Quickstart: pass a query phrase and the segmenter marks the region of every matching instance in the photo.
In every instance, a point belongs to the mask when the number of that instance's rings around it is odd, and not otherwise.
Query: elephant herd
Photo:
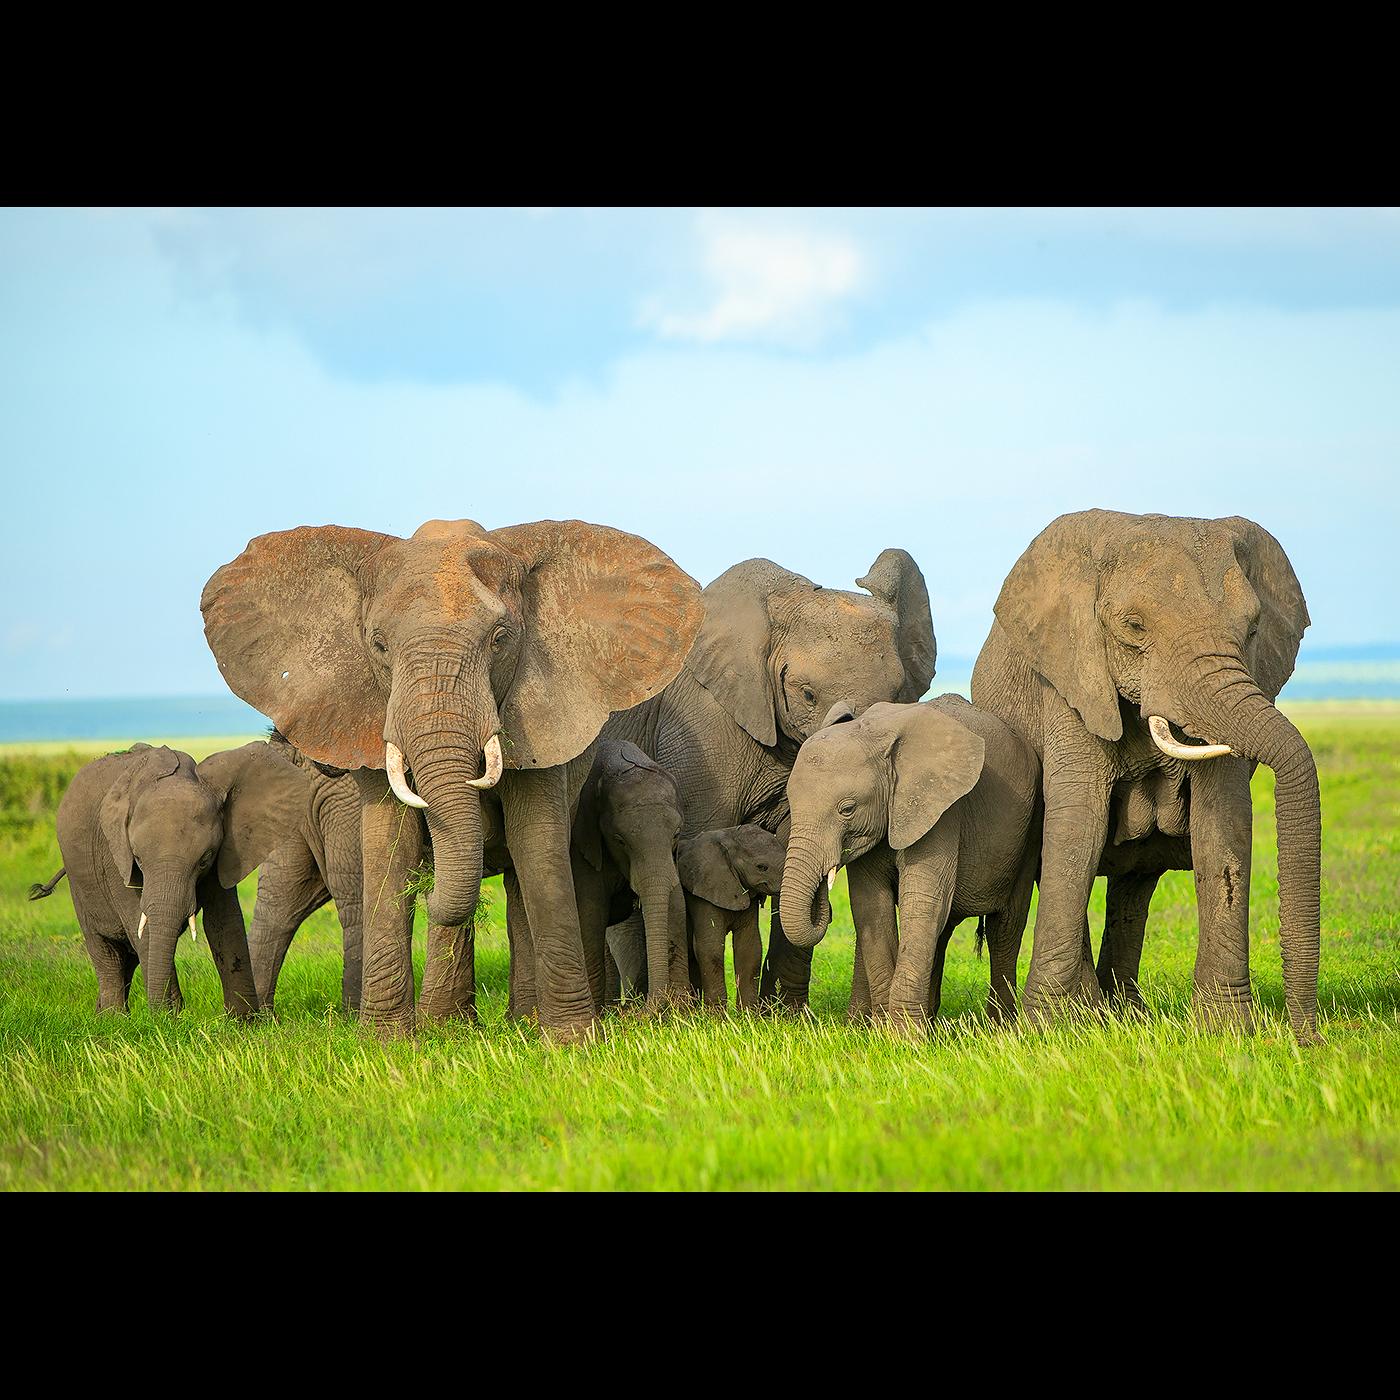
[[[1165,869],[1194,869],[1200,925],[1193,1000],[1202,1021],[1252,1027],[1248,950],[1252,771],[1260,761],[1275,770],[1282,957],[1288,1017],[1301,1044],[1316,1038],[1321,825],[1316,769],[1305,740],[1274,705],[1310,619],[1296,578],[1279,544],[1255,523],[1090,511],[1059,517],[1033,541],[1008,575],[972,678],[972,705],[952,694],[925,701],[937,652],[924,575],[906,551],[885,549],[854,592],[827,589],[764,558],[736,564],[703,590],[653,544],[618,530],[571,520],[487,530],[470,520],[428,522],[409,539],[331,525],[262,535],[208,581],[201,602],[207,639],[230,689],[275,721],[271,739],[203,760],[149,745],[98,760],[77,774],[58,812],[58,839],[104,1010],[123,1008],[138,963],[152,1004],[180,1005],[174,945],[199,908],[232,1015],[273,1008],[281,963],[302,920],[332,898],[344,930],[343,1002],[386,1034],[410,1031],[417,1017],[475,1016],[474,915],[485,875],[503,873],[510,952],[509,1015],[534,1018],[554,1043],[594,1037],[602,1010],[645,988],[649,1010],[693,999],[725,1008],[724,943],[731,934],[739,1007],[806,1006],[813,949],[829,926],[829,885],[845,866],[857,939],[850,1012],[916,1030],[938,1011],[944,952],[953,928],[973,916],[990,955],[989,1015],[1051,1019],[1106,998],[1140,1006],[1137,975],[1151,894]],[[1086,910],[1095,877],[1107,876],[1106,928],[1095,969]],[[423,987],[415,1005],[411,930],[420,890],[429,920]],[[233,886],[261,862],[255,918],[247,935]],[[1039,899],[1029,974],[1017,996],[1017,959],[1034,888]],[[775,898],[766,957],[757,918],[764,897]]]

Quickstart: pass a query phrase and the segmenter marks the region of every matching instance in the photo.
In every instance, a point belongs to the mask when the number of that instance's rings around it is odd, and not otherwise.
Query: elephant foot
[[[1028,1023],[1048,1027],[1093,1012],[1101,1011],[1103,1002],[1096,978],[1092,983],[1092,994],[1083,983],[1063,990],[1027,987],[1022,997],[1022,1013]]]
[[[1111,1011],[1124,1016],[1144,1018],[1148,1017],[1149,1011],[1135,980],[1119,980],[1115,977],[1110,980],[1108,986],[1102,989],[1104,1002]]]
[[[406,1014],[401,1008],[390,1011],[363,1010],[361,1016],[361,1023],[373,1032],[378,1040],[388,1042],[412,1039],[416,1029],[416,1018],[411,1007]]]
[[[931,1024],[922,1006],[891,1008],[885,1023],[890,1034],[895,1038],[917,1043],[927,1040],[931,1028]]]
[[[577,1045],[588,1045],[604,1042],[606,1038],[602,1022],[595,1017],[585,1023],[572,1025],[548,1026],[542,1024],[540,1028],[542,1041],[552,1048],[558,1048]]]
[[[1198,1024],[1205,1030],[1231,1033],[1251,1037],[1255,1031],[1251,995],[1248,987],[1240,989],[1223,987],[1205,989],[1197,987],[1193,994],[1193,1011]]]
[[[1296,1043],[1301,1049],[1324,1044],[1325,1040],[1318,1031],[1315,1025],[1294,1025],[1292,1029]]]
[[[1015,1003],[1005,1004],[993,993],[989,993],[986,1005],[986,1015],[989,1023],[997,1027],[1009,1027],[1017,1021],[1018,1011]]]

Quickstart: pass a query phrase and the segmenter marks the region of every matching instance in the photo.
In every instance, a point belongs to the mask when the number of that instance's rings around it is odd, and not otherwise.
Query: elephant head
[[[800,750],[786,789],[792,818],[780,915],[785,934],[795,944],[810,948],[824,936],[831,917],[827,891],[839,867],[859,859],[883,839],[895,850],[904,850],[925,835],[952,804],[972,790],[981,775],[984,761],[984,740],[932,704],[873,704],[860,719],[839,710]]]
[[[858,713],[874,701],[919,700],[934,675],[936,648],[927,592],[921,572],[905,550],[886,549],[859,584],[870,595],[826,589],[765,559],[748,560],[729,569],[704,590],[707,617],[685,666],[749,735],[767,748],[777,745],[780,734],[799,744],[815,731],[834,702],[846,702]]]
[[[683,806],[674,777],[629,742],[602,740],[590,777],[582,793],[574,828],[574,841],[594,869],[602,869],[605,852],[629,883],[640,904],[645,928],[650,996],[658,1001],[667,991],[669,976],[669,949],[673,930],[682,936],[685,925],[684,904],[676,869],[676,842],[683,824]]]
[[[260,536],[208,581],[202,599],[206,636],[230,689],[273,719],[280,731],[314,761],[346,769],[385,768],[400,800],[424,809],[435,854],[435,883],[427,904],[434,923],[456,927],[471,919],[483,870],[479,788],[495,784],[504,768],[531,769],[563,764],[588,748],[611,711],[632,707],[658,691],[676,675],[704,616],[698,585],[649,542],[613,529],[574,521],[546,521],[491,530],[466,520],[428,522],[410,540],[339,526],[307,527]]]
[[[234,750],[217,753],[196,764],[189,755],[163,747],[134,745],[100,804],[99,826],[123,883],[142,892],[136,949],[144,970],[149,1005],[167,1004],[177,940],[187,925],[194,934],[194,917],[202,902],[197,886],[213,873],[224,890],[233,888],[257,867],[276,846],[293,834],[306,814],[311,789],[308,777],[259,740]]]
[[[735,911],[747,909],[753,897],[777,896],[782,888],[784,873],[784,844],[776,835],[755,824],[744,825],[704,832],[680,842],[677,855],[677,867],[682,885],[692,894],[720,908]]]
[[[1038,536],[1012,570],[994,607],[998,623],[1017,651],[1076,710],[1088,729],[1105,741],[1118,742],[1124,734],[1124,704],[1136,709],[1158,747],[1175,760],[1202,761],[1231,752],[1271,767],[1275,772],[1282,955],[1287,999],[1295,1028],[1314,1023],[1319,947],[1320,807],[1315,763],[1303,737],[1272,703],[1291,673],[1309,616],[1297,579],[1279,543],[1259,525],[1240,517],[1206,520],[1094,510],[1060,517]]]

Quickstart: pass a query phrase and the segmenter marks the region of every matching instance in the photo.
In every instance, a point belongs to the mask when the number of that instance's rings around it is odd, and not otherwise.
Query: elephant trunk
[[[1228,744],[1242,757],[1265,764],[1275,772],[1276,831],[1280,901],[1280,941],[1287,1008],[1295,1037],[1303,1044],[1315,1039],[1320,943],[1321,822],[1319,787],[1315,762],[1306,741],[1291,722],[1261,693],[1241,663],[1236,662],[1218,670],[1219,659],[1214,657],[1210,685],[1199,715],[1191,716],[1203,734]]]
[[[827,886],[828,871],[840,861],[839,853],[825,852],[803,835],[793,834],[788,843],[779,898],[779,917],[782,929],[788,941],[797,947],[813,947],[823,938],[830,922],[831,912]]]
[[[144,977],[148,1007],[179,1011],[181,1005],[174,965],[177,942],[196,911],[197,901],[192,872],[164,872],[156,868],[145,872],[141,903],[142,921],[136,947]]]
[[[471,921],[478,902],[483,866],[481,800],[471,781],[477,778],[485,742],[500,729],[494,698],[485,678],[463,673],[461,657],[445,649],[426,649],[403,658],[397,671],[386,738],[399,745],[410,768],[418,796],[426,803],[425,814],[433,846],[434,884],[425,901],[431,921],[446,927],[460,927]]]
[[[644,922],[648,981],[648,1002],[655,1005],[670,995],[670,953],[672,929],[673,893],[680,886],[673,862],[668,873],[665,869],[634,882],[633,887],[639,899]]]

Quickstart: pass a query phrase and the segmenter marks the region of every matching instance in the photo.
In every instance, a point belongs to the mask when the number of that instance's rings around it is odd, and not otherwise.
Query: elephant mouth
[[[393,742],[385,741],[386,769],[389,784],[396,797],[407,806],[425,810],[429,804],[414,792],[408,781],[405,759],[401,750]],[[484,790],[494,787],[503,773],[503,752],[499,732],[490,737],[484,748],[484,772],[480,778],[467,780],[466,786]]]

